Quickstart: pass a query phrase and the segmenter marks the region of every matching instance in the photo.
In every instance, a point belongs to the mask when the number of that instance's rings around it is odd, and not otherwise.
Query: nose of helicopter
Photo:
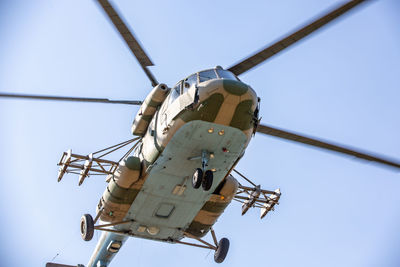
[[[203,120],[222,125],[230,126],[245,131],[246,134],[251,135],[255,116],[258,102],[256,93],[250,86],[238,80],[228,79],[214,79],[198,84],[199,100],[199,105],[198,112],[202,114],[197,116]]]

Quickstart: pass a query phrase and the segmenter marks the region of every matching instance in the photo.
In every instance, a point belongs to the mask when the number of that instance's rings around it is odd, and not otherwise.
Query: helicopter
[[[217,68],[213,69],[215,73],[218,73],[218,70],[221,68]],[[208,128],[207,130],[211,129],[212,128]],[[200,72],[198,74],[200,77]],[[183,87],[182,85],[181,89]],[[218,132],[220,131],[215,131]],[[214,130],[215,130],[215,129],[214,128]],[[65,166],[65,165],[64,164],[64,166]]]

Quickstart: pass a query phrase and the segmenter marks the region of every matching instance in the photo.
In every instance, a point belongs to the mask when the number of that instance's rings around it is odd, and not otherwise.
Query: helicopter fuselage
[[[128,190],[108,190],[104,193],[112,196],[105,199],[110,202],[116,199],[126,199],[130,203],[108,203],[110,207],[121,207],[121,213],[107,211],[100,217],[104,222],[127,221],[131,219],[132,223],[114,226],[117,231],[128,232],[130,236],[169,242],[174,242],[181,239],[188,234],[199,237],[204,236],[229,204],[237,191],[237,181],[228,175],[243,155],[252,136],[258,120],[258,99],[253,89],[233,76],[229,78],[214,77],[202,80],[201,71],[179,82],[157,108],[142,136],[142,140],[133,155],[141,160],[140,178]],[[213,171],[213,182],[210,190],[196,189],[192,187],[192,175],[196,168],[201,168],[202,152],[207,152],[210,156],[205,169]],[[90,262],[107,258],[111,260],[111,253],[108,254],[105,242],[99,242]],[[122,242],[126,239],[111,233],[103,233],[102,240],[114,239]],[[122,194],[134,194],[134,198],[125,196]],[[138,115],[143,116],[140,109]],[[132,132],[138,130],[133,127]]]

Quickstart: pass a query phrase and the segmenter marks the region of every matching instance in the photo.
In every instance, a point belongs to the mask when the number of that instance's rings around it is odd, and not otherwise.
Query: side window
[[[181,84],[181,82],[179,82],[171,91],[168,101],[169,106],[175,99],[176,99],[180,96]]]
[[[190,76],[184,80],[184,84],[182,93],[186,92],[188,89],[197,83],[197,74],[197,73]]]
[[[210,70],[208,70],[200,72],[199,75],[199,81],[202,82],[213,79],[216,79],[217,77],[217,76],[214,69]]]

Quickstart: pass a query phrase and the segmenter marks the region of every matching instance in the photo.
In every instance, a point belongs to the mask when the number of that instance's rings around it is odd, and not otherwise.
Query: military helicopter
[[[107,175],[109,183],[113,188],[106,191],[101,201],[95,218],[107,223],[95,228],[109,233],[103,235],[98,247],[100,251],[94,258],[93,263],[103,261],[105,265],[119,249],[126,237],[130,235],[158,240],[157,236],[164,230],[159,226],[146,225],[146,220],[124,218],[128,212],[117,206],[122,215],[114,213],[113,201],[106,201],[116,196],[118,186],[124,188],[125,178],[129,177],[129,182],[139,186],[139,193],[151,194],[142,188],[148,183],[151,191],[151,173],[167,173],[165,180],[170,178],[172,169],[172,176],[179,176],[181,181],[177,183],[168,181],[167,185],[155,184],[159,186],[173,186],[168,193],[180,197],[192,197],[196,194],[203,198],[197,211],[201,211],[205,200],[210,199],[210,195],[219,196],[219,201],[226,202],[237,197],[239,192],[248,194],[244,199],[242,211],[244,213],[257,202],[258,206],[264,209],[261,216],[265,215],[279,199],[281,192],[264,190],[254,184],[249,187],[241,186],[231,175],[233,168],[253,134],[257,132],[271,135],[347,154],[398,168],[399,164],[381,157],[370,155],[289,132],[260,124],[258,114],[259,103],[254,91],[236,77],[244,72],[235,69],[236,65],[226,70],[220,67],[198,72],[179,82],[171,90],[165,85],[158,83],[150,72],[147,63],[140,63],[155,87],[141,107],[132,127],[132,131],[138,138],[103,151],[87,155],[78,155],[68,151],[64,153],[60,161],[59,181],[65,173],[73,167],[79,172],[79,185],[83,182],[90,172],[98,172]],[[199,233],[189,227],[185,229],[178,227],[173,229],[183,236],[162,239],[167,242],[180,242],[181,237],[192,237],[202,242],[195,234],[203,234],[211,231],[215,244],[202,244],[206,247],[216,250],[216,261],[223,261],[227,251],[227,241],[218,243],[212,229],[199,229]],[[134,152],[131,157],[123,157],[122,162],[114,162],[103,159],[103,155],[95,156],[100,153],[106,154],[110,151],[136,142],[132,148]],[[152,209],[155,217],[163,221],[176,213],[179,207],[170,203],[157,202]],[[61,98],[57,97],[1,94],[5,97],[20,97],[113,103],[119,102],[105,99]],[[100,1],[101,5],[122,34],[127,33],[111,6],[105,1]],[[244,97],[251,101],[248,109],[239,108],[242,99],[236,101],[237,105],[229,112],[229,105],[225,107],[225,101],[232,96]],[[81,223],[82,235],[86,240],[91,238],[93,228],[91,216],[85,215]],[[265,53],[272,50],[264,50],[255,56],[256,60],[246,60],[237,64],[245,69],[256,65],[259,57],[265,60]],[[138,44],[129,44],[140,62],[144,53]],[[344,12],[362,1],[354,1],[334,11],[335,14]],[[211,114],[207,107],[225,109],[223,113],[218,112],[213,119],[205,118]],[[222,101],[214,103],[212,99],[206,97],[210,92],[223,95]],[[273,52],[283,43],[297,41],[297,37],[292,36],[272,48]],[[214,143],[206,145],[209,138],[214,142],[227,141],[219,147]],[[237,109],[244,114],[244,118],[234,119]],[[247,139],[230,128],[237,128],[245,132]],[[191,144],[183,156],[179,154],[185,144]],[[250,128],[234,127],[233,120],[240,125],[247,124]],[[330,20],[333,16],[331,12],[321,20]],[[228,113],[232,113],[228,122],[223,122],[224,118]],[[222,193],[230,183],[231,193]],[[140,104],[134,101],[119,101],[126,104]],[[171,144],[180,151],[168,151]],[[138,193],[130,206],[135,207],[135,202],[140,195]],[[200,126],[190,124],[198,120],[202,122]],[[127,40],[136,40],[133,36],[128,34]],[[176,175],[177,168],[185,174]],[[293,36],[301,35],[309,28],[301,33],[296,32]],[[137,215],[138,211],[132,210],[132,214]],[[189,176],[186,168],[193,172]],[[197,146],[208,148],[193,149]],[[184,127],[191,127],[186,132]],[[146,207],[152,206],[147,204],[141,204]],[[106,164],[110,169],[103,168]],[[209,206],[218,205],[208,203]]]

